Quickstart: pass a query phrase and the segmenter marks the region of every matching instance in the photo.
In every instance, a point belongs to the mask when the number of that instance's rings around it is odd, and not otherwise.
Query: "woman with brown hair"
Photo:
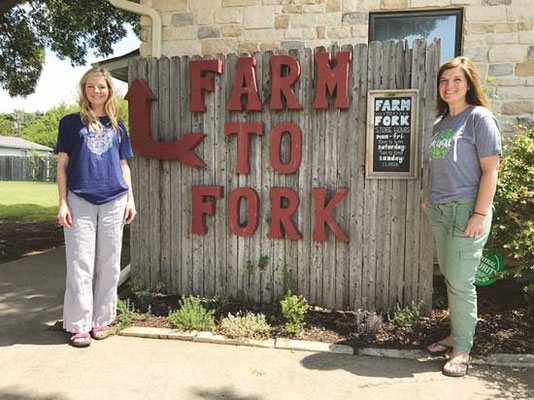
[[[476,270],[490,231],[492,216],[492,205],[497,183],[497,174],[501,152],[501,145],[498,123],[488,108],[489,104],[480,86],[479,78],[472,61],[466,57],[456,57],[440,67],[437,78],[437,120],[434,125],[429,151],[432,172],[431,199],[426,208],[427,217],[434,233],[440,269],[445,278],[450,311],[451,331],[449,336],[427,347],[427,351],[434,355],[450,353],[450,358],[441,370],[446,376],[460,377],[466,374],[477,321],[477,297],[474,283]]]
[[[98,340],[105,339],[109,333],[109,325],[116,317],[117,287],[120,271],[120,258],[123,226],[132,222],[136,214],[131,182],[130,170],[126,160],[133,155],[126,129],[118,117],[118,108],[110,74],[102,68],[93,68],[85,73],[80,82],[79,113],[67,115],[60,121],[57,147],[58,161],[57,176],[59,200],[58,223],[64,227],[67,267],[67,274],[63,316],[63,326],[66,331],[73,333],[69,342],[76,347],[90,346],[91,337]]]

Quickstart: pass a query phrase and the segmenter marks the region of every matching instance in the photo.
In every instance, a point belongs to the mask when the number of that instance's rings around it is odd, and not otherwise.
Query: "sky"
[[[122,55],[139,48],[140,41],[131,30],[128,30],[128,35],[122,40],[113,46],[114,53],[104,58],[98,58],[91,54],[88,56],[88,62],[85,66],[77,67],[72,67],[69,59],[61,60],[53,52],[48,49],[45,52],[45,64],[40,78],[34,94],[30,95],[25,98],[21,97],[17,97],[11,98],[8,93],[0,88],[0,113],[12,113],[15,109],[30,112],[40,111],[44,112],[63,102],[74,104],[77,102],[78,91],[77,87],[80,79],[84,72],[89,68],[91,63],[97,61]],[[127,84],[119,80],[113,79],[114,84],[119,94],[124,95],[127,90]]]

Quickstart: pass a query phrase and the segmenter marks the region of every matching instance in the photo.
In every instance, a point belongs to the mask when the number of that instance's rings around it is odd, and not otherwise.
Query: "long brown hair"
[[[481,87],[480,83],[480,79],[473,62],[467,57],[459,56],[443,64],[438,71],[437,80],[437,87],[436,116],[444,116],[449,113],[449,107],[439,94],[440,79],[445,71],[457,67],[461,69],[468,83],[468,90],[466,94],[466,100],[468,104],[478,105],[489,109],[490,104]]]
[[[79,84],[80,90],[80,94],[78,103],[80,115],[83,123],[98,134],[102,132],[102,126],[97,116],[90,106],[90,103],[86,95],[85,88],[86,82],[89,78],[96,77],[103,77],[106,81],[109,91],[109,95],[104,105],[104,109],[109,119],[114,130],[118,133],[120,139],[121,135],[118,122],[119,120],[119,111],[116,96],[116,92],[112,82],[110,73],[105,68],[90,68],[82,77]]]

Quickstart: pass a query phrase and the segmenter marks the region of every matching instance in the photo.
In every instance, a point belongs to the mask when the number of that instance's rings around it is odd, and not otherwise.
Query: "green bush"
[[[284,326],[285,331],[289,333],[298,334],[302,331],[305,325],[304,319],[307,309],[307,301],[302,295],[298,296],[292,294],[291,290],[288,290],[284,298],[280,301],[282,314],[286,322]]]
[[[264,314],[256,314],[247,312],[244,316],[228,314],[228,316],[222,321],[220,330],[222,334],[228,337],[241,339],[242,338],[246,338],[259,339],[265,335],[271,328],[267,322]]]
[[[191,297],[187,298],[183,297],[180,301],[180,309],[169,312],[169,319],[172,326],[179,329],[188,330],[201,330],[211,328],[215,325],[214,316],[215,311],[206,309],[199,297]]]
[[[519,131],[504,148],[504,154],[499,171],[499,180],[494,201],[495,210],[492,229],[492,234],[490,238],[491,244],[497,247],[506,259],[513,260],[515,265],[512,269],[508,270],[508,274],[512,274],[524,283],[526,292],[534,301],[534,128],[519,127]]]
[[[394,313],[394,317],[390,320],[399,327],[403,331],[407,333],[411,333],[412,332],[421,325],[421,323],[423,304],[422,302],[416,303],[412,300],[411,304],[402,308],[397,304],[397,311]]]
[[[116,324],[119,330],[120,330],[132,325],[134,321],[146,319],[149,313],[145,314],[139,313],[129,299],[124,300],[119,298],[117,301],[117,315]]]

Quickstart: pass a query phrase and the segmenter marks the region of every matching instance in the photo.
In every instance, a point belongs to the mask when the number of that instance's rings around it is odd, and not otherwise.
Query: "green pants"
[[[446,280],[447,293],[450,312],[451,328],[451,335],[454,341],[456,351],[468,354],[473,344],[473,339],[477,322],[477,295],[474,283],[476,270],[481,258],[483,249],[489,235],[492,217],[492,211],[486,216],[483,233],[480,237],[474,238],[465,236],[465,228],[468,220],[473,213],[476,199],[461,199],[461,200],[445,203],[431,203],[427,205],[426,212],[430,225],[434,233],[440,269]]]

